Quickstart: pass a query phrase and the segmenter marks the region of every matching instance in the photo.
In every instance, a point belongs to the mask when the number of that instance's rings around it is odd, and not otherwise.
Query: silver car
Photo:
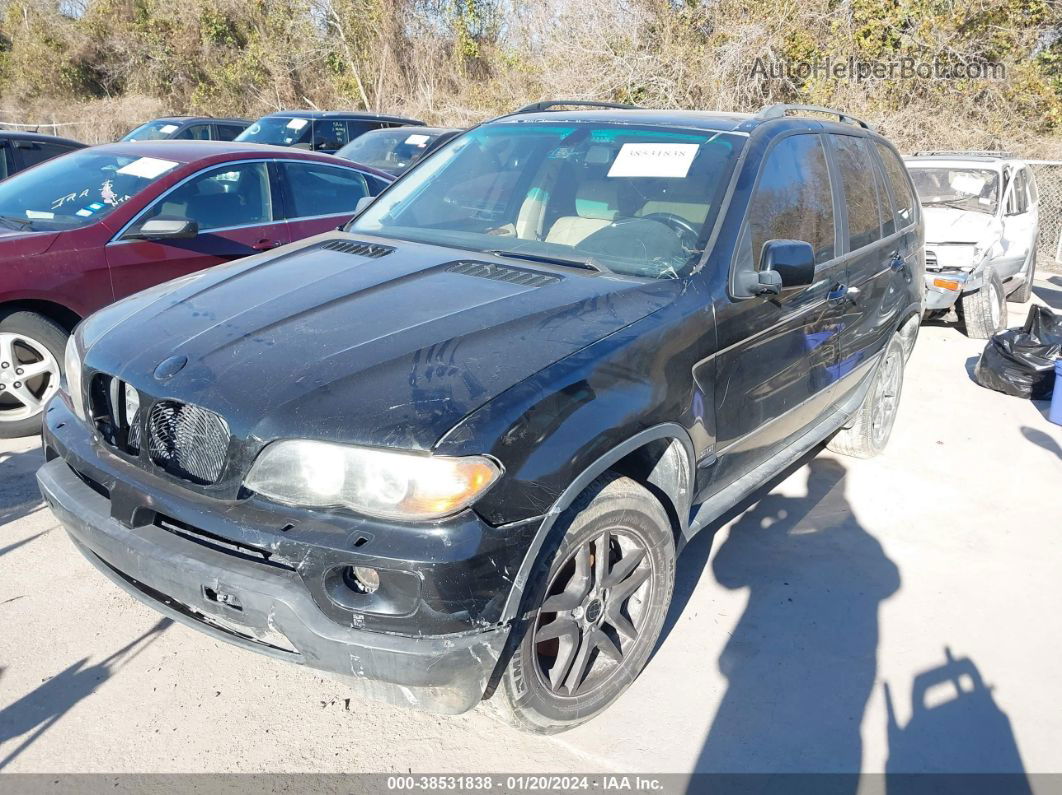
[[[905,160],[924,210],[926,237],[926,313],[943,313],[954,305],[969,337],[986,338],[1007,326],[1007,300],[1022,303],[1030,299],[1035,270],[1038,229],[1038,192],[1030,165],[1005,152],[972,151],[968,152],[921,152]]]

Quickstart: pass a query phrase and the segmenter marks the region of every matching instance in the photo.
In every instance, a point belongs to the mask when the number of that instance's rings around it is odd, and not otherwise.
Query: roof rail
[[[641,109],[637,106],[628,104],[582,100],[549,100],[526,105],[513,112],[514,114],[531,113],[547,111],[558,106],[573,106],[630,110]]]
[[[813,112],[837,116],[841,122],[852,122],[865,129],[872,130],[873,128],[870,124],[848,113],[834,109],[819,106],[798,104],[778,103],[763,107],[754,117],[760,120],[767,120],[785,117],[790,112]]]
[[[974,156],[1008,158],[1016,158],[1017,156],[1014,152],[999,150],[931,150],[915,152],[913,156],[917,157],[932,156]]]

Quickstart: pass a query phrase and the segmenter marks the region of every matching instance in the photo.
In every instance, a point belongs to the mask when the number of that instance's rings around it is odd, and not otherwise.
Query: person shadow
[[[945,663],[914,676],[911,691],[910,719],[903,727],[899,723],[889,683],[883,684],[887,715],[888,759],[886,765],[886,792],[890,795],[908,794],[971,795],[1031,795],[1032,791],[1009,719],[996,704],[977,667],[969,658],[955,658],[949,648],[944,647]]]
[[[0,749],[9,741],[26,735],[18,745],[9,751],[0,751],[0,772],[81,700],[90,695],[122,666],[134,658],[174,623],[171,618],[162,618],[148,630],[106,658],[88,666],[88,658],[82,658],[54,676],[47,679],[32,691],[0,710]]]
[[[848,773],[830,778],[829,792],[855,792],[862,761],[861,720],[876,680],[880,603],[900,588],[900,572],[877,541],[860,524],[845,497],[845,467],[833,458],[811,459],[805,496],[767,495],[735,523],[713,559],[712,570],[717,582],[729,589],[748,589],[748,603],[718,661],[728,684],[693,770],[698,773]]]

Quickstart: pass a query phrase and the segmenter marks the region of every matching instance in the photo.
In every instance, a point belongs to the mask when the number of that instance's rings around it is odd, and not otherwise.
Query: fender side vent
[[[489,279],[527,287],[542,287],[560,281],[560,277],[556,276],[495,263],[466,260],[454,261],[445,267],[445,271],[476,277]]]
[[[359,241],[336,239],[324,243],[321,247],[325,249],[371,258],[379,258],[394,252],[395,248],[389,246]]]

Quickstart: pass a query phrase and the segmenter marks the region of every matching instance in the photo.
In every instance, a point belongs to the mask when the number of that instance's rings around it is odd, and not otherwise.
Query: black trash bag
[[[1022,331],[1035,337],[1043,344],[1049,345],[1062,344],[1062,316],[1055,315],[1053,311],[1046,306],[1035,305],[1031,307]]]
[[[1054,362],[1062,353],[1062,320],[1045,307],[1033,306],[1023,329],[1008,329],[993,336],[987,344],[975,368],[974,379],[980,385],[1012,396],[1030,399],[1047,399],[1051,397],[1055,379]]]

